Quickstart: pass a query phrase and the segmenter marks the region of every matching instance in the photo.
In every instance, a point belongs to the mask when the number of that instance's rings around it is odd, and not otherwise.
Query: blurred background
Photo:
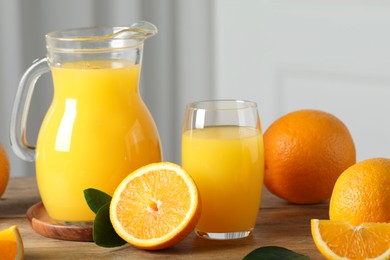
[[[82,0],[36,0],[32,1],[14,0],[0,0],[0,141],[6,149],[11,161],[11,177],[35,175],[35,164],[18,159],[11,150],[9,142],[9,125],[14,96],[21,76],[35,59],[46,56],[44,34],[54,30],[98,25],[125,26],[140,20],[146,20],[155,24],[159,30],[158,35],[147,40],[145,46],[142,75],[140,86],[141,93],[156,122],[162,141],[164,160],[180,163],[181,126],[186,103],[196,100],[222,98],[246,99],[258,102],[263,131],[278,117],[290,111],[306,108],[320,109],[336,115],[347,125],[355,141],[358,161],[373,157],[390,157],[390,120],[387,115],[390,105],[390,2],[375,0],[320,0],[316,1],[302,0],[195,0]],[[49,73],[40,79],[35,90],[29,115],[27,136],[29,143],[35,144],[41,122],[50,103],[53,92]]]

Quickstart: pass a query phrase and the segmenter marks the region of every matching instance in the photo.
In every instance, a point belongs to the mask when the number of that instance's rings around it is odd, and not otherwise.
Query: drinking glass
[[[254,228],[259,210],[262,192],[264,169],[264,153],[262,131],[256,103],[251,101],[235,100],[211,100],[191,103],[187,105],[184,120],[182,138],[182,164],[195,181],[199,190],[202,204],[202,211],[200,219],[195,229],[196,234],[202,238],[215,239],[234,239],[248,236]]]

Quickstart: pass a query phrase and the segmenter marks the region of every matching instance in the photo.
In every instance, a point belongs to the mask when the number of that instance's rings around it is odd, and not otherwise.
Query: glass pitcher
[[[81,225],[93,221],[94,213],[87,207],[82,190],[93,188],[101,190],[111,195],[121,180],[137,168],[149,163],[161,161],[162,157],[158,132],[153,120],[139,93],[139,82],[144,40],[157,33],[157,29],[153,24],[146,22],[138,22],[129,27],[97,27],[58,31],[46,34],[47,57],[35,62],[22,77],[15,100],[11,121],[11,142],[14,152],[21,158],[28,161],[36,160],[36,174],[39,191],[44,205],[50,217],[62,223]],[[26,142],[26,124],[29,107],[35,83],[40,76],[51,70],[55,94],[39,131],[36,148]]]

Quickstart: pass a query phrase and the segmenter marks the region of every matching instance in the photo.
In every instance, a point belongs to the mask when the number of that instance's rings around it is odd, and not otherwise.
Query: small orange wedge
[[[19,231],[17,227],[17,226],[14,225],[4,230],[0,231],[0,259],[4,260],[13,259],[11,260],[18,259],[23,259],[24,257],[24,251],[23,242]]]
[[[363,223],[357,227],[347,222],[339,221],[325,220],[311,219],[311,226],[312,236],[317,247],[323,256],[329,259],[390,259],[390,223]]]
[[[175,164],[167,162],[153,163],[138,169],[125,178],[117,188],[113,195],[110,206],[110,219],[115,230],[119,236],[129,243],[139,248],[149,250],[157,250],[166,248],[174,245],[182,240],[195,228],[200,216],[200,202],[198,190],[194,182],[188,173],[182,168]]]

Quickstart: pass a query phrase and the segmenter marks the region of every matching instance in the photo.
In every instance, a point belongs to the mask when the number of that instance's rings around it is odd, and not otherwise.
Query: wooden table
[[[160,251],[143,251],[128,245],[116,248],[101,248],[90,242],[77,242],[58,240],[44,237],[36,233],[30,226],[25,216],[27,209],[40,200],[35,178],[31,177],[24,178],[11,178],[7,189],[0,202],[0,230],[16,224],[20,230],[24,243],[26,259],[159,259],[166,257],[170,259],[242,259],[246,254],[259,247],[271,245],[284,247],[306,255],[313,259],[324,259],[317,250],[311,236],[310,229],[310,218],[328,219],[328,203],[312,205],[295,205],[287,203],[275,197],[265,190],[263,196],[262,204],[253,234],[247,238],[227,241],[214,241],[198,238],[193,233],[180,243],[168,249]]]

